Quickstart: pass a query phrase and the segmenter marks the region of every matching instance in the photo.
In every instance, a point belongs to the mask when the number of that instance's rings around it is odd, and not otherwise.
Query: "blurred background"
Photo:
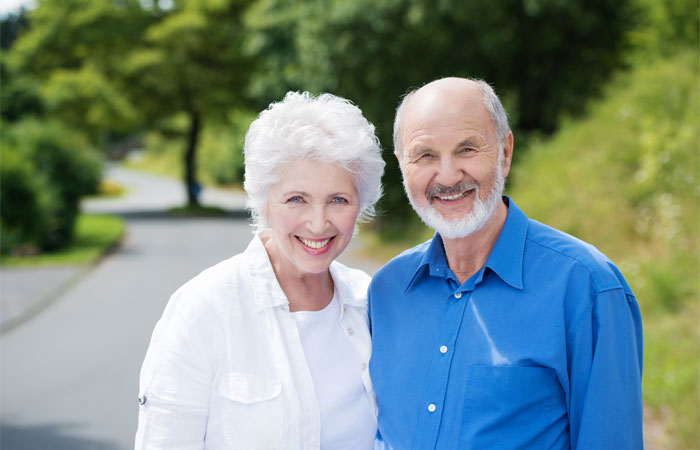
[[[353,100],[376,127],[388,162],[378,219],[363,228],[344,261],[372,272],[404,248],[429,238],[404,196],[391,142],[392,116],[402,93],[442,76],[482,77],[494,86],[509,114],[515,137],[515,160],[506,191],[529,216],[594,244],[618,264],[639,299],[644,325],[644,365],[645,437],[647,449],[699,449],[700,190],[699,7],[698,0],[100,0],[5,1],[0,12],[0,291],[2,298],[0,448],[113,449],[131,448],[136,425],[138,372],[153,327],[171,291],[204,268],[243,249],[252,235],[244,208],[242,147],[245,131],[258,112],[290,90],[329,92]]]

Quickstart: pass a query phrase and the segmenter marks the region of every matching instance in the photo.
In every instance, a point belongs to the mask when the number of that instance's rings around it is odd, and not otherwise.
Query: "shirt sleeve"
[[[178,450],[203,449],[207,425],[212,380],[214,370],[204,338],[201,334],[201,315],[182,307],[175,307],[173,312],[166,309],[166,313],[156,326],[141,372],[139,395],[139,410],[138,427],[134,449],[174,449]]]
[[[592,300],[590,315],[583,320],[569,339],[570,400],[569,411],[571,446],[573,450],[596,449],[601,450],[643,449],[641,380],[642,370],[642,331],[641,318],[637,302],[633,295],[620,288],[597,293]]]

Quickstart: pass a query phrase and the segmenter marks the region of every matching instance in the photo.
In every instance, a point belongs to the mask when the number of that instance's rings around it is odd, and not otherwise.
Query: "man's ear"
[[[503,139],[503,155],[502,166],[504,177],[508,176],[512,161],[514,144],[514,139],[513,135],[511,131],[509,131],[507,136]]]
[[[395,149],[394,154],[399,164],[401,167],[402,159],[398,151],[396,151]]]

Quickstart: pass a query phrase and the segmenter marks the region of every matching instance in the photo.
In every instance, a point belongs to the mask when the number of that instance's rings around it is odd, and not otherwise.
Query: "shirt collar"
[[[523,289],[522,276],[522,265],[528,225],[527,217],[508,196],[503,196],[503,200],[508,208],[506,220],[497,240],[487,259],[485,266],[493,271],[504,281],[513,287],[519,289]],[[436,232],[406,288],[406,293],[421,278],[428,275],[445,278],[449,272],[442,239],[440,235]]]
[[[289,303],[277,279],[267,252],[259,236],[257,233],[244,252],[244,257],[249,269],[254,292],[254,302],[258,311],[276,306],[285,305]],[[354,282],[353,276],[349,273],[350,269],[335,261],[329,267],[341,307],[347,305],[355,307],[366,307],[366,287]]]
[[[504,281],[513,287],[519,289],[523,289],[522,274],[522,269],[525,245],[528,227],[528,220],[526,216],[515,204],[508,196],[503,196],[503,200],[508,208],[506,220],[497,240],[489,256],[485,265],[494,272]]]
[[[424,253],[422,258],[412,277],[406,287],[405,292],[408,292],[414,284],[424,276],[429,275],[443,278],[447,276],[448,272],[448,268],[442,239],[440,235],[436,232],[433,237]]]

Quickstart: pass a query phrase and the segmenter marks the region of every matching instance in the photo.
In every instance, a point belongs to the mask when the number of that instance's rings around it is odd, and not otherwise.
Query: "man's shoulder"
[[[598,291],[618,288],[622,287],[630,291],[620,271],[610,259],[593,245],[562,231],[529,218],[526,249],[528,245],[538,253],[544,254],[546,258],[571,266],[578,270],[585,270],[590,276]]]
[[[406,285],[414,275],[431,243],[432,239],[403,251],[388,262],[376,272],[372,279],[372,284],[392,282],[397,283],[405,281]]]

